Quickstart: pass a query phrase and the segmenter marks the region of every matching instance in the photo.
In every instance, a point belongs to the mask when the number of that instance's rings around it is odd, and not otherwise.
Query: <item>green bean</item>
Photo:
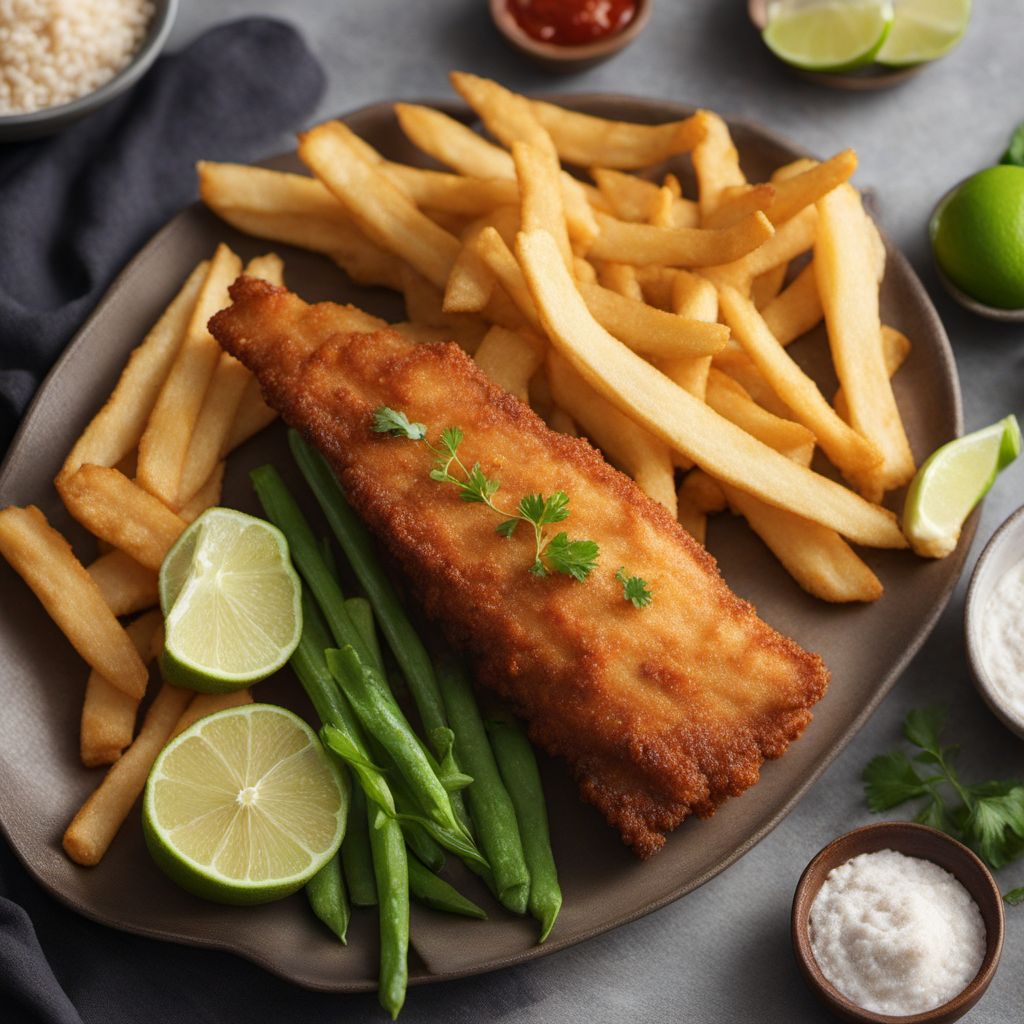
[[[484,862],[472,839],[455,816],[447,791],[440,781],[428,755],[403,715],[381,675],[373,668],[363,663],[351,646],[339,650],[327,650],[326,657],[328,666],[366,730],[386,751],[424,815],[423,824],[436,840],[459,855]]]
[[[409,874],[405,843],[399,823],[386,815],[378,808],[371,806],[368,813],[369,831],[379,903],[380,953],[379,1002],[395,1020],[404,1004],[408,975],[409,909]]]
[[[562,897],[550,841],[547,811],[535,754],[525,734],[509,715],[498,718],[488,718],[487,729],[498,766],[515,809],[530,877],[529,911],[541,924],[539,941],[543,943],[550,933],[562,905]]]
[[[487,918],[485,911],[460,893],[451,885],[417,860],[415,856],[408,859],[409,886],[411,895],[419,902],[433,909],[483,920]]]
[[[331,543],[329,537],[320,537],[320,551],[324,562],[331,575],[338,579],[338,570]]]
[[[362,597],[353,597],[345,600],[345,606],[349,616],[372,655],[372,664],[383,672],[383,655],[376,632],[373,611],[369,601]]]
[[[379,563],[368,531],[349,505],[330,467],[322,455],[306,443],[296,431],[290,430],[289,442],[293,456],[319,503],[355,574],[375,611],[380,628],[410,688],[428,738],[433,746],[433,730],[448,725],[443,700],[430,656],[402,606],[394,587]]]
[[[354,786],[351,795],[349,822],[340,853],[345,880],[352,904],[356,906],[372,906],[378,903],[367,822],[367,802],[360,786]]]
[[[275,468],[268,465],[251,471],[250,479],[268,519],[285,534],[292,560],[304,581],[312,591],[334,639],[335,645],[351,645],[364,660],[370,658],[370,653],[346,611],[343,594],[336,578],[325,561],[322,551],[306,519]]]
[[[514,806],[502,780],[467,676],[461,664],[449,657],[442,665],[438,675],[448,714],[455,731],[456,750],[459,761],[474,778],[465,791],[471,814],[476,825],[480,844],[490,866],[496,895],[502,904],[515,913],[526,913],[530,879]]]
[[[428,865],[432,871],[440,871],[444,867],[446,860],[443,848],[431,836],[419,821],[400,820],[406,843],[410,850],[424,863]]]
[[[350,908],[344,884],[339,856],[335,854],[306,885],[305,890],[310,905],[317,917],[345,944],[347,929],[350,917]]]

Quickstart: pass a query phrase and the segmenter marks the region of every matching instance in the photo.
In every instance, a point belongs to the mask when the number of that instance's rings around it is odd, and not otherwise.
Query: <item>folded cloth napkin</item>
[[[324,73],[297,33],[285,23],[251,18],[214,28],[179,53],[161,58],[134,90],[53,138],[0,147],[0,456],[8,445],[18,422],[42,377],[124,264],[167,218],[196,195],[194,163],[199,158],[243,160],[267,153],[312,113],[323,91]],[[25,906],[43,916],[43,926],[72,916],[41,896],[7,850],[0,848],[0,1021],[78,1024],[81,1019],[53,975]],[[125,1007],[123,1020],[156,1020]],[[118,990],[115,966],[110,976],[112,990]]]
[[[121,268],[157,228],[197,193],[193,164],[198,158],[244,160],[266,154],[312,113],[324,87],[324,73],[297,33],[286,24],[268,19],[246,19],[214,28],[181,52],[161,58],[133,90],[53,138],[0,146],[0,457],[6,450],[19,420],[45,373]]]

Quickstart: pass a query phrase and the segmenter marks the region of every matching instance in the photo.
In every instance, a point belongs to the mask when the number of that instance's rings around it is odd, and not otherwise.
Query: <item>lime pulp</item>
[[[940,58],[956,46],[966,30],[971,14],[971,0],[894,0],[894,20],[890,31],[876,57],[879,63],[893,67],[913,66]]]
[[[768,20],[763,35],[764,43],[783,61],[801,69],[822,72],[839,72],[855,70],[872,62],[883,45],[893,23],[894,13],[891,0],[774,0],[768,7]]]

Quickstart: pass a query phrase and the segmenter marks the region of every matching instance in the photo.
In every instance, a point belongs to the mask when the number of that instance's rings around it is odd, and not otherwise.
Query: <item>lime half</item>
[[[998,473],[1016,459],[1021,450],[1021,432],[1015,416],[1011,415],[993,425],[950,442],[936,450],[923,464],[910,485],[904,509],[903,530],[916,553],[928,557],[945,557],[955,549],[963,524],[969,514],[991,487]]]
[[[849,71],[869,64],[881,49],[895,17],[891,0],[774,0],[768,7],[768,22],[762,36],[766,44],[782,61],[802,69],[823,72]]]
[[[950,51],[961,39],[967,27],[971,13],[971,0],[894,0],[894,20],[890,31],[876,57],[879,63],[895,67],[914,65],[938,59]]]
[[[221,711],[196,722],[163,750],[154,763],[144,793],[143,820],[146,843],[157,864],[174,881],[195,894],[222,903],[255,904],[285,897],[300,888],[334,856],[343,838],[348,795],[341,778],[310,727],[291,712],[277,706],[257,703]]]
[[[165,617],[165,646],[160,662],[168,681],[205,692],[221,692],[246,686],[265,678],[283,666],[297,645],[302,627],[299,578],[292,567],[285,536],[272,524],[234,510],[213,507],[201,515],[181,536],[160,567],[160,598]]]

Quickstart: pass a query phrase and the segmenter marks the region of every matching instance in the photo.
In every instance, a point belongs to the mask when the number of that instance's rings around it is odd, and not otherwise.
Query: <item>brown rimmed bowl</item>
[[[637,9],[634,18],[622,30],[588,44],[576,45],[562,45],[538,41],[527,34],[520,26],[509,9],[509,0],[489,0],[491,15],[498,30],[515,49],[534,60],[538,65],[553,73],[574,73],[596,65],[613,56],[630,44],[644,29],[648,23],[653,5],[653,0],[637,0]]]
[[[988,600],[1004,574],[1024,558],[1024,507],[1020,507],[1002,524],[986,545],[974,569],[965,602],[965,638],[969,664],[976,688],[988,706],[1005,726],[1024,739],[1024,715],[1011,709],[990,678],[982,650],[981,627]]]
[[[999,963],[1004,938],[1004,917],[1002,895],[990,871],[972,851],[946,834],[924,825],[902,820],[868,825],[844,834],[823,848],[806,867],[795,889],[791,919],[791,937],[798,965],[808,986],[836,1017],[854,1024],[947,1024],[962,1017],[978,1003],[994,976]],[[968,891],[978,906],[986,928],[986,952],[978,973],[962,992],[944,1004],[922,1013],[898,1016],[879,1014],[861,1008],[841,994],[824,976],[812,952],[809,930],[810,908],[830,871],[861,854],[876,852],[887,849],[931,861],[953,874]]]

